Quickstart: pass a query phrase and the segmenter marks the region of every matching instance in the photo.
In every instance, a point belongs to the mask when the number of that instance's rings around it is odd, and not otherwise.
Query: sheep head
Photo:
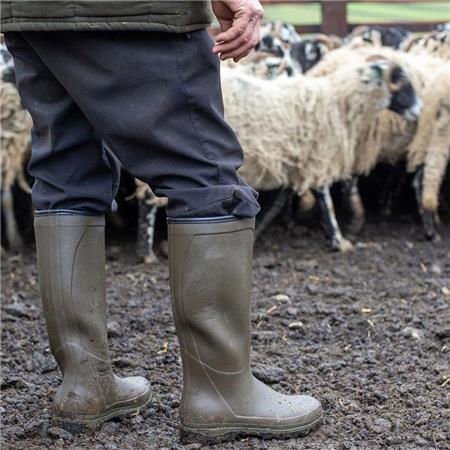
[[[420,114],[422,107],[422,102],[418,96],[408,76],[402,67],[396,63],[378,55],[371,55],[366,60],[370,63],[363,82],[369,83],[371,81],[376,81],[379,85],[384,84],[390,95],[390,101],[387,108],[408,120],[417,120]]]

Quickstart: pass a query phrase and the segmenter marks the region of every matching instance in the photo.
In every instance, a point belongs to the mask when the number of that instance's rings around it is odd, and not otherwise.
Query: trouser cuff
[[[65,215],[78,216],[90,216],[88,217],[95,216],[101,216],[105,215],[102,213],[98,213],[87,211],[74,210],[66,209],[49,209],[47,210],[36,210],[34,214],[36,216],[34,217],[49,216],[61,216]]]
[[[42,227],[100,227],[104,228],[105,224],[105,218],[104,214],[89,214],[85,211],[81,211],[61,210],[42,210],[35,212],[34,223],[35,228]]]
[[[191,235],[216,234],[239,232],[247,230],[254,232],[255,224],[255,218],[239,218],[232,216],[220,216],[218,217],[213,217],[176,219],[173,221],[168,221],[168,227],[169,239],[175,235],[182,235],[186,234]]]
[[[167,224],[192,224],[217,223],[221,223],[233,221],[242,220],[242,219],[232,215],[225,215],[227,216],[207,217],[179,218],[167,217]]]
[[[259,212],[260,208],[257,202],[257,192],[247,185],[223,185],[219,186],[211,186],[199,188],[177,189],[156,189],[155,194],[159,196],[166,196],[169,200],[167,210],[168,217],[173,218],[195,218],[233,216],[237,218],[250,218],[255,216]]]

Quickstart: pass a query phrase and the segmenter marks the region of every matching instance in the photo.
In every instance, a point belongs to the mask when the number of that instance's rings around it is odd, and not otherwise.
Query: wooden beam
[[[302,24],[304,25],[295,25],[295,28],[297,32],[303,34],[308,34],[319,33],[323,30],[322,29],[320,25]]]
[[[347,17],[347,1],[322,1],[321,4],[322,24],[321,28],[321,32],[325,34],[333,34],[342,37],[346,36],[348,34]]]

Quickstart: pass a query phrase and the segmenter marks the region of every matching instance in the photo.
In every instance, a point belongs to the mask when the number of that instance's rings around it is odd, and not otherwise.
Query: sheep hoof
[[[347,226],[348,233],[352,234],[350,235],[355,235],[359,233],[363,227],[365,222],[365,218],[355,218],[350,221]]]
[[[440,235],[436,232],[431,232],[433,233],[426,233],[426,239],[430,241],[430,242],[437,243],[441,242],[442,239]]]
[[[163,240],[159,246],[158,251],[160,255],[166,259],[168,258],[168,242],[167,240]]]
[[[158,263],[158,259],[154,253],[152,251],[151,253],[143,257],[143,260],[144,264],[150,265]]]
[[[333,242],[333,244],[332,246],[334,250],[339,251],[343,253],[346,253],[352,251],[354,248],[353,244],[348,240],[346,239],[342,239],[342,240],[337,242]]]

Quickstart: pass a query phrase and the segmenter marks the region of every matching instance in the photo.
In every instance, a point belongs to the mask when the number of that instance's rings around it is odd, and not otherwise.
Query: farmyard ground
[[[216,449],[449,449],[450,303],[450,227],[439,244],[424,242],[418,226],[407,221],[366,226],[355,252],[343,255],[329,252],[319,234],[300,230],[295,237],[278,228],[271,228],[257,247],[254,265],[253,312],[253,358],[256,375],[282,392],[307,392],[322,399],[325,415],[321,428],[305,438],[291,441],[262,441],[251,439],[216,445]],[[48,348],[44,321],[38,295],[34,254],[7,258],[2,267],[2,395],[2,449],[52,449],[56,448],[121,449],[201,448],[195,445],[183,446],[178,442],[177,417],[181,384],[181,369],[176,336],[171,319],[167,263],[164,259],[156,268],[135,263],[132,243],[108,249],[108,286],[111,353],[117,373],[145,375],[152,381],[155,401],[140,415],[105,423],[100,431],[83,436],[73,436],[51,425],[51,398],[60,380],[60,375]]]

